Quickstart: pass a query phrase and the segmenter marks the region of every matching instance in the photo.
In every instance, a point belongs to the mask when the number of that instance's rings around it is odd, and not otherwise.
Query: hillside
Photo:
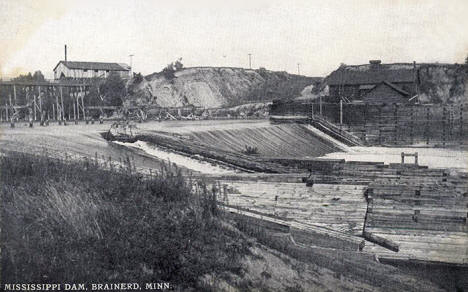
[[[420,89],[421,95],[420,99],[422,102],[435,103],[447,103],[468,102],[468,65],[448,64],[423,64],[419,66],[418,74],[420,81]]]
[[[239,68],[217,67],[196,67],[192,68],[185,68],[175,72],[175,78],[169,79],[161,73],[155,73],[145,76],[142,80],[132,79],[128,85],[130,95],[126,103],[133,105],[156,105],[166,107],[175,107],[191,105],[209,108],[214,108],[239,105],[246,103],[270,101],[274,99],[286,99],[300,96],[303,89],[307,86],[320,83],[322,78],[301,76],[287,73],[270,71],[262,68],[254,70]]]

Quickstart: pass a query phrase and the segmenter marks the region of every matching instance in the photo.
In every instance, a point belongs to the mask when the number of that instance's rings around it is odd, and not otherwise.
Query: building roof
[[[59,61],[59,63],[55,66],[54,71],[59,65],[61,62],[65,66],[70,69],[96,70],[122,71],[130,71],[130,67],[126,64],[113,63],[93,62],[70,61]]]
[[[370,65],[364,66],[343,66],[334,71],[326,78],[326,82],[330,85],[352,85],[373,84],[377,84],[386,81],[391,83],[414,82],[414,69],[405,67],[399,68],[395,68],[395,66],[391,66],[384,64],[379,64],[374,66]]]
[[[410,95],[411,94],[395,85],[385,81],[384,81],[377,85],[372,89],[366,93],[363,97],[363,98],[369,95],[373,94],[374,91],[383,86],[386,86],[395,91],[399,94],[405,97],[409,97]]]

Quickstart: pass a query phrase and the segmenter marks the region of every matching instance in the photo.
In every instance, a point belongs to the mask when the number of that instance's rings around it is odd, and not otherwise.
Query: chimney
[[[378,69],[381,63],[381,60],[369,60],[371,70],[372,69]]]
[[[67,45],[65,45],[64,48],[64,55],[65,53],[64,58],[65,56],[64,60],[67,61]]]

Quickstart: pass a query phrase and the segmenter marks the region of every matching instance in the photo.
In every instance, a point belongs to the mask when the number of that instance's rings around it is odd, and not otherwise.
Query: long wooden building
[[[121,63],[88,62],[66,61],[59,61],[53,70],[55,79],[60,79],[71,78],[75,79],[90,78],[106,78],[109,74],[114,73],[119,74],[123,78],[130,77],[130,68],[127,64]]]

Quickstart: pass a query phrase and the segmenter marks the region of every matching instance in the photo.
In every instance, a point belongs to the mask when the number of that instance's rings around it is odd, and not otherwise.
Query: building
[[[405,63],[407,64],[381,64],[381,60],[371,60],[369,64],[348,66],[344,65],[333,72],[325,79],[329,87],[330,102],[339,102],[340,98],[352,102],[381,103],[392,103],[397,102],[402,103],[414,100],[413,97],[417,95],[419,78],[415,64]]]
[[[127,64],[119,63],[86,62],[66,61],[60,61],[53,70],[55,79],[74,78],[72,79],[91,78],[106,78],[109,74],[114,73],[119,74],[121,78],[126,78],[130,77],[130,68]]]
[[[360,99],[365,103],[404,103],[408,102],[411,97],[410,93],[386,81],[381,82],[381,83],[374,86],[365,93]]]

